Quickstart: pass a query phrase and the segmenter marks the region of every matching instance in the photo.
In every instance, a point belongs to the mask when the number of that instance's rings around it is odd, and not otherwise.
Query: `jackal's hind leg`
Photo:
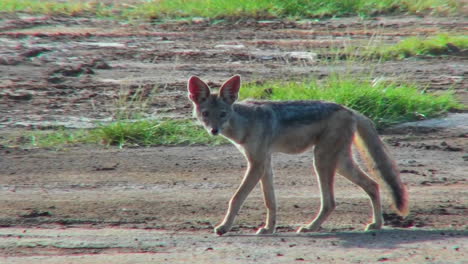
[[[318,180],[321,194],[321,207],[319,212],[317,216],[308,224],[299,228],[297,231],[298,233],[303,232],[313,232],[318,230],[323,222],[328,218],[331,213],[335,208],[334,189],[333,187],[336,162],[336,158],[330,153],[325,153],[321,151],[316,147],[315,152],[314,165]]]
[[[371,223],[366,226],[366,230],[373,230],[380,229],[383,224],[381,203],[378,184],[359,168],[355,162],[354,162],[350,151],[348,151],[343,153],[340,157],[337,168],[338,173],[342,175],[355,184],[362,188],[368,195],[370,199],[373,213],[373,218]]]

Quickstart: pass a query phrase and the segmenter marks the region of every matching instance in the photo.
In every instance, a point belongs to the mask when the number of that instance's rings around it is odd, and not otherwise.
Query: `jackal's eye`
[[[202,114],[203,117],[208,117],[209,113],[208,111],[203,111]]]
[[[223,118],[227,116],[227,113],[225,112],[221,112],[220,115],[221,118]]]

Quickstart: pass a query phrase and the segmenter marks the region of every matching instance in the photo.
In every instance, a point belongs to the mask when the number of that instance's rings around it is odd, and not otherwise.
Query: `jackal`
[[[218,93],[213,93],[205,82],[193,75],[188,81],[188,95],[194,106],[194,115],[212,135],[220,134],[227,138],[242,152],[248,163],[247,171],[239,187],[231,199],[224,220],[214,228],[215,234],[222,235],[231,230],[235,218],[243,203],[256,184],[260,181],[267,210],[266,224],[258,230],[256,234],[271,234],[275,232],[277,206],[273,183],[273,176],[271,164],[271,155],[275,152],[295,154],[314,146],[314,167],[317,175],[321,196],[321,205],[319,213],[310,223],[299,228],[297,232],[317,231],[321,225],[335,208],[333,187],[335,171],[363,189],[369,196],[373,212],[373,221],[366,226],[366,230],[380,229],[383,224],[379,185],[357,166],[353,159],[351,147],[354,141],[372,163],[372,170],[389,188],[395,210],[401,215],[408,214],[408,201],[407,190],[401,181],[397,167],[390,157],[373,124],[369,119],[356,111],[335,103],[322,101],[247,101],[237,102],[241,82],[240,75],[232,77],[223,84]]]

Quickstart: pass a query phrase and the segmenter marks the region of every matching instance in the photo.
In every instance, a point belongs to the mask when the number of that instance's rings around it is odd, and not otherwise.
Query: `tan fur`
[[[219,236],[229,231],[243,203],[256,184],[260,182],[267,210],[266,225],[258,230],[256,234],[272,234],[275,230],[277,209],[273,183],[271,156],[273,152],[300,153],[314,146],[314,165],[321,193],[321,205],[319,213],[310,223],[298,229],[298,232],[317,231],[335,207],[333,186],[335,173],[337,172],[362,188],[369,196],[373,210],[373,221],[367,225],[366,230],[381,228],[383,224],[379,185],[357,166],[352,157],[351,148],[355,134],[358,133],[363,142],[363,148],[374,163],[377,174],[390,188],[396,208],[402,216],[408,212],[407,192],[399,177],[395,164],[388,155],[370,120],[358,113],[345,107],[332,103],[317,101],[255,102],[257,101],[235,103],[240,87],[240,76],[234,76],[221,86],[219,94],[212,94],[208,86],[195,75],[188,80],[189,99],[194,103],[194,114],[207,130],[214,135],[219,133],[232,141],[244,155],[248,163],[247,171],[239,187],[229,202],[228,210],[222,222],[214,228]]]

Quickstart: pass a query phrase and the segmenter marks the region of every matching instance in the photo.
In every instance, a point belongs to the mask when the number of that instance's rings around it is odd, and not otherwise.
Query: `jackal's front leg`
[[[226,214],[222,223],[215,227],[214,232],[219,235],[222,235],[228,232],[231,228],[235,218],[248,195],[253,189],[260,179],[264,174],[264,163],[249,163],[249,167],[240,186],[235,193],[229,202],[229,206]]]
[[[257,232],[258,235],[265,234],[272,234],[275,232],[276,224],[276,208],[277,210],[273,181],[273,175],[272,171],[271,166],[267,166],[265,170],[265,175],[261,178],[261,184],[262,190],[264,195],[265,205],[267,209],[267,214],[266,223],[264,227],[260,228]]]

